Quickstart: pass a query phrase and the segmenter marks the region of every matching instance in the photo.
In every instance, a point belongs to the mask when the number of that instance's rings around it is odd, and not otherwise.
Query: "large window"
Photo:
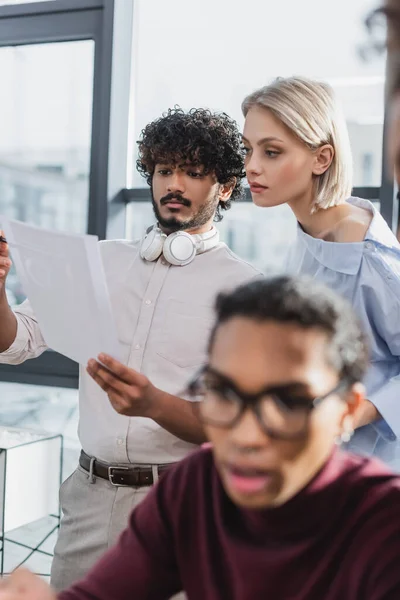
[[[384,83],[385,58],[366,62],[360,52],[367,38],[363,19],[376,4],[375,0],[341,0],[323,5],[319,0],[266,2],[233,0],[228,4],[206,0],[189,9],[185,0],[55,0],[38,3],[0,2],[0,73],[8,93],[0,96],[0,109],[7,114],[0,143],[0,212],[50,228],[95,233],[101,237],[140,237],[153,219],[148,188],[135,169],[135,142],[144,126],[176,103],[186,109],[197,105],[227,112],[243,127],[240,105],[245,95],[276,77],[299,74],[331,82],[345,111],[353,151],[355,192],[376,201],[389,222],[394,216],[393,191],[387,181],[382,182],[382,141],[384,126]],[[268,273],[281,271],[296,229],[291,211],[285,206],[267,210],[254,207],[248,193],[246,201],[235,204],[219,225],[223,238],[238,254]],[[61,385],[77,385],[77,369],[62,358],[51,353],[19,368],[20,381]],[[14,273],[9,280],[9,297],[19,303],[24,297]],[[3,378],[14,379],[15,369],[0,368]],[[117,193],[124,186],[129,193]]]
[[[0,95],[0,112],[2,119],[0,142],[0,214],[46,228],[73,232],[97,234],[101,238],[105,238],[108,200],[108,155],[111,96],[112,33],[114,13],[114,0],[54,0],[34,3],[0,2],[0,73],[3,91]],[[37,359],[16,367],[0,366],[0,380],[76,387],[78,382],[78,366],[50,350]],[[13,270],[7,280],[7,293],[11,304],[18,304],[26,297]]]
[[[0,113],[9,117],[4,120],[0,142],[0,214],[46,228],[82,233],[86,232],[89,198],[89,181],[92,105],[94,49],[93,39],[83,41],[30,45],[0,48],[0,72],[7,83],[7,94],[0,95]],[[7,279],[7,290],[10,304],[18,304],[26,297],[13,270]]]
[[[364,18],[375,2],[367,0],[340,0],[323,4],[319,0],[283,1],[234,0],[227,5],[210,0],[204,0],[189,11],[185,0],[154,0],[147,2],[139,0],[136,7],[135,72],[135,140],[146,123],[177,103],[185,109],[195,106],[203,106],[226,112],[235,118],[242,128],[243,122],[240,106],[245,95],[278,76],[303,75],[328,81],[332,84],[343,107],[347,120],[354,158],[354,186],[379,188],[381,183],[382,145],[384,114],[384,59],[366,62],[362,60],[360,50],[365,41]],[[234,206],[226,215],[221,225],[223,236],[236,252],[268,272],[275,272],[281,269],[295,226],[290,210],[284,207],[266,211],[247,203]],[[128,208],[128,236],[139,236],[152,220],[151,209],[143,202],[132,202]],[[145,183],[136,172],[133,165],[133,187],[145,187]],[[368,196],[378,196],[375,189]]]

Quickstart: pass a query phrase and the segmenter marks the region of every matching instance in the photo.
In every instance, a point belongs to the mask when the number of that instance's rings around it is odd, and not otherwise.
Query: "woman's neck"
[[[301,198],[297,198],[287,203],[292,210],[296,218],[306,233],[316,238],[323,237],[323,234],[330,231],[343,219],[349,215],[349,206],[345,203],[341,204],[325,209],[319,209],[312,213],[313,199],[313,194],[311,191]]]

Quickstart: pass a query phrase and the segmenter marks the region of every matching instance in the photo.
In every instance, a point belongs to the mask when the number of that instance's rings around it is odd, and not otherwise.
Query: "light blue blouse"
[[[365,208],[374,214],[363,243],[344,243],[330,242],[310,237],[299,225],[296,242],[290,254],[289,269],[290,273],[304,273],[320,280],[348,299],[361,320],[370,339],[371,349],[371,366],[364,382],[366,386],[368,399],[372,401],[384,419],[372,425],[358,429],[349,445],[351,449],[376,455],[396,469],[400,471],[400,244],[380,214],[370,202],[359,198],[349,198],[348,203]]]

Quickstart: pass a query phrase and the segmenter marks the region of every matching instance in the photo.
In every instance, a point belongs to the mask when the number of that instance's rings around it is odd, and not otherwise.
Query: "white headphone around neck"
[[[147,261],[155,261],[163,254],[164,258],[171,264],[177,266],[184,266],[190,263],[196,255],[207,251],[215,247],[219,242],[219,231],[214,227],[209,231],[203,234],[196,234],[192,235],[183,231],[177,231],[167,236],[157,225],[149,228],[141,243],[140,256]]]

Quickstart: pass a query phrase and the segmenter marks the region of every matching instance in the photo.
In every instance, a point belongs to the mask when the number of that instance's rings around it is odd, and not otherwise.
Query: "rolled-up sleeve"
[[[15,340],[9,348],[0,354],[0,363],[5,364],[20,364],[28,359],[35,358],[44,352],[48,347],[41,333],[39,325],[31,307],[28,301],[25,302],[13,310],[17,320],[17,332]]]
[[[396,376],[391,379],[377,392],[371,395],[369,399],[373,403],[384,419],[384,422],[379,422],[375,424],[376,429],[388,440],[393,440],[395,437],[400,439],[400,376]]]
[[[374,404],[397,438],[400,438],[400,258],[395,263],[387,264],[378,253],[370,259],[371,271],[370,285],[366,286],[364,290],[365,304],[369,319],[373,326],[375,340],[372,349],[372,362],[375,367],[379,365],[379,357],[378,352],[374,352],[374,344],[378,343],[377,338],[384,342],[392,356],[393,360],[390,365],[390,374],[380,386],[368,395],[368,399]],[[393,439],[393,435],[385,423],[376,423],[376,427],[381,434],[388,439]]]

